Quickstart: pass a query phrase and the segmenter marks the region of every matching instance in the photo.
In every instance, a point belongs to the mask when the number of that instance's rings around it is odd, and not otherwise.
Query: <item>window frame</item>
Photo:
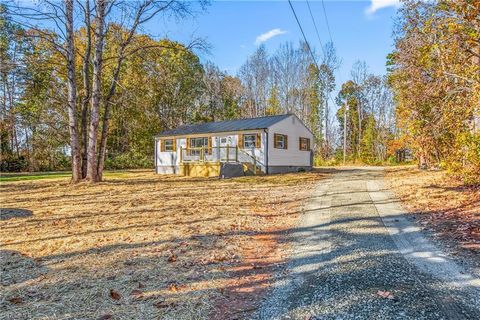
[[[248,150],[255,149],[261,149],[262,145],[261,138],[261,133],[257,133],[253,132],[255,133],[248,133],[238,134],[238,138],[237,145],[240,149],[244,149]],[[250,136],[254,137],[253,144],[254,142],[254,147],[251,146],[247,147],[245,145],[245,138],[246,136]],[[249,141],[250,144],[253,141]]]
[[[165,139],[161,139],[160,142],[160,151],[163,152],[176,152],[176,139],[172,138],[169,138]],[[166,141],[171,142],[171,150],[167,150],[167,146]]]
[[[258,148],[257,144],[258,134],[254,133],[252,134],[243,134],[243,137],[242,142],[243,140],[242,148],[245,149],[253,149]],[[253,147],[251,146],[246,146],[246,142],[251,143],[253,143]],[[253,138],[253,140],[251,141],[247,141],[246,137]]]
[[[288,135],[276,133],[274,133],[274,148],[277,149],[287,150],[288,148]],[[277,143],[280,142],[279,138],[283,138],[283,140],[281,140],[283,145],[281,148]]]
[[[299,150],[302,151],[311,151],[311,142],[310,138],[303,137],[299,137]],[[306,143],[305,146],[305,148],[302,148],[302,141]]]
[[[200,150],[196,148],[202,148],[202,146],[205,150],[206,154],[211,154],[212,150],[211,137],[207,136],[201,136],[199,137],[193,137],[187,138],[187,149],[189,149],[189,154],[192,155],[200,155]],[[193,146],[193,141],[197,140],[198,139],[203,139],[205,143],[201,146]]]

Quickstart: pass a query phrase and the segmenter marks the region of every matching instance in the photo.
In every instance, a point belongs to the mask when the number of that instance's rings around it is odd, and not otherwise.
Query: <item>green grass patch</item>
[[[0,173],[0,183],[5,182],[27,181],[30,180],[53,179],[66,178],[70,179],[72,175],[70,171],[58,171],[56,172],[44,172],[22,173]],[[104,177],[124,178],[131,174],[135,172],[135,170],[125,170],[121,171],[110,171],[104,172]]]

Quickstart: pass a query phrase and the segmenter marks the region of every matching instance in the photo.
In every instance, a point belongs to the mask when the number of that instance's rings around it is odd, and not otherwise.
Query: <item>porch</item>
[[[180,174],[187,176],[194,176],[209,177],[216,176],[220,177],[225,175],[222,169],[227,164],[231,164],[230,168],[235,167],[234,164],[239,165],[242,175],[252,175],[263,174],[262,166],[264,166],[255,155],[254,150],[242,149],[237,146],[226,146],[204,147],[192,148],[180,147]]]

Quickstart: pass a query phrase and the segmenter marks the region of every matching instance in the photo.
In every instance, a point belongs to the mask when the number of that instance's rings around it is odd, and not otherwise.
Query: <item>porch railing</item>
[[[220,146],[211,148],[205,147],[192,148],[188,148],[180,147],[180,161],[183,162],[238,162],[238,148],[230,146]]]
[[[258,166],[262,166],[262,163],[257,159],[252,149],[252,154],[243,149],[240,149],[236,146],[219,146],[210,148],[206,147],[190,148],[180,147],[180,163],[211,162],[225,162],[248,163],[252,165],[252,170],[256,175]]]

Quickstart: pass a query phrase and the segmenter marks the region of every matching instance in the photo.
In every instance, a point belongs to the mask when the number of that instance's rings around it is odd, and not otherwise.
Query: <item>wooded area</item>
[[[169,39],[156,39],[143,33],[142,25],[157,16],[172,17],[185,20],[200,14],[208,2],[162,1],[124,2],[84,0],[60,3],[42,2],[37,7],[21,7],[12,4],[0,6],[1,112],[1,171],[42,171],[72,169],[74,182],[86,179],[93,181],[101,180],[103,168],[151,168],[153,161],[153,136],[163,130],[187,123],[261,116],[293,112],[314,132],[317,164],[335,164],[343,160],[371,164],[395,162],[395,151],[410,149],[424,166],[440,166],[458,174],[468,183],[476,183],[480,175],[479,94],[480,25],[479,20],[480,4],[470,0],[429,2],[407,0],[399,12],[394,51],[388,58],[389,73],[387,77],[371,74],[364,62],[358,61],[334,98],[336,74],[341,62],[332,43],[328,43],[317,53],[307,42],[285,43],[270,53],[261,44],[234,76],[223,71],[212,62],[205,62],[198,56],[208,51],[208,44],[199,38],[186,45]]]
[[[466,183],[480,183],[480,2],[467,0],[429,2],[408,0],[401,9],[396,34],[396,49],[389,57],[388,61],[390,68],[389,81],[394,92],[397,111],[397,123],[401,131],[402,142],[415,150],[421,164],[427,167],[436,166],[446,168],[452,173],[463,178]]]

